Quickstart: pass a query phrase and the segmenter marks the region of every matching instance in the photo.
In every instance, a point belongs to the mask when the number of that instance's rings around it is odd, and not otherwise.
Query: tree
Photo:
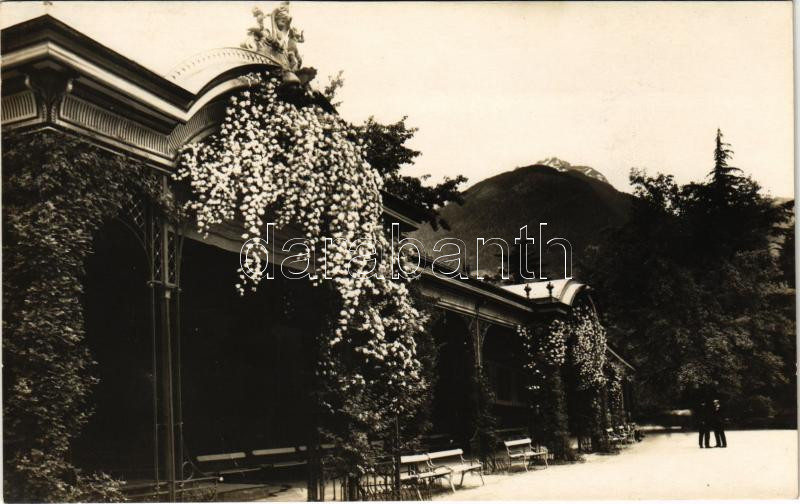
[[[784,280],[790,288],[795,288],[795,265],[794,261],[795,255],[795,237],[794,226],[790,224],[784,231],[784,239],[781,245],[779,255],[779,262]]]
[[[728,160],[732,158],[733,152],[730,148],[730,144],[722,141],[723,135],[720,129],[717,129],[716,142],[714,153],[714,157],[715,165],[713,170],[709,174],[717,184],[724,184],[729,182],[734,177],[733,173],[742,170],[728,166]]]
[[[450,202],[463,203],[459,186],[467,181],[466,177],[459,175],[452,179],[446,176],[444,181],[436,185],[424,185],[424,181],[429,180],[430,174],[419,177],[403,175],[399,172],[406,165],[413,164],[414,159],[419,156],[420,152],[407,147],[406,143],[412,139],[417,130],[416,128],[408,128],[405,123],[407,115],[397,122],[386,125],[379,123],[371,116],[359,129],[367,147],[366,159],[383,177],[385,190],[402,199],[425,210],[430,217],[426,220],[436,229],[440,226],[449,231],[448,223],[438,215],[438,209]]]
[[[604,242],[590,250],[588,261],[588,279],[595,288],[595,298],[609,318],[611,341],[629,355],[638,366],[637,379],[644,391],[639,404],[649,412],[687,406],[686,401],[712,392],[735,403],[734,412],[793,409],[793,396],[788,390],[793,386],[794,340],[794,292],[787,290],[785,279],[790,260],[776,251],[790,214],[791,203],[778,204],[762,194],[757,183],[728,164],[733,153],[718,130],[714,155],[714,167],[706,181],[679,186],[670,175],[649,176],[636,170],[630,175],[636,196],[628,223],[608,234]],[[766,408],[764,398],[772,401]]]
[[[372,115],[361,125],[357,127],[359,134],[366,146],[366,159],[382,176],[385,190],[411,204],[422,208],[428,215],[426,221],[436,229],[440,226],[449,231],[449,224],[439,216],[438,210],[449,202],[464,203],[459,187],[468,181],[466,177],[459,175],[454,178],[446,177],[440,184],[426,186],[425,182],[430,179],[430,175],[423,175],[419,177],[404,175],[400,173],[403,167],[413,164],[415,159],[422,153],[406,146],[419,129],[406,126],[407,115],[394,123],[386,124],[378,123]],[[337,108],[342,102],[334,102],[337,92],[344,84],[343,74],[341,70],[335,75],[329,77],[329,81],[323,92],[324,97]]]
[[[714,154],[714,169],[708,174],[709,180],[704,183],[686,185],[682,189],[682,209],[686,221],[692,230],[691,236],[694,241],[691,245],[694,253],[699,255],[701,263],[715,262],[721,257],[730,257],[740,250],[763,250],[771,247],[789,216],[789,208],[785,205],[776,205],[773,200],[762,195],[760,185],[750,178],[740,175],[741,170],[728,165],[733,152],[729,144],[722,142],[722,133],[718,129]]]
[[[328,77],[328,82],[322,92],[323,96],[330,102],[333,107],[337,108],[341,105],[342,101],[334,101],[338,90],[344,85],[343,71],[341,70],[336,74]]]

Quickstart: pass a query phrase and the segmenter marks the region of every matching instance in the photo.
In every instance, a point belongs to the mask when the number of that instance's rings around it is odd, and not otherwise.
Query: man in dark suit
[[[715,447],[720,447],[725,448],[727,445],[724,429],[724,419],[719,399],[714,399],[711,412],[711,427],[713,428],[715,437],[716,445]]]
[[[702,401],[696,411],[697,419],[697,426],[699,433],[699,448],[709,448],[710,437],[709,422],[709,409],[706,402]]]

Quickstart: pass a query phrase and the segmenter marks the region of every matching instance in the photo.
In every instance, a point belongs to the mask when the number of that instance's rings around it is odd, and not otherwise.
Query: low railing
[[[322,501],[392,501],[415,500],[431,500],[432,486],[413,480],[400,482],[394,458],[388,457],[383,457],[370,468],[366,474],[356,478],[340,473],[336,466],[323,464],[322,476],[318,481],[318,499]]]
[[[175,500],[191,502],[211,502],[216,500],[218,493],[219,478],[214,476],[175,481]],[[165,502],[169,500],[170,490],[168,482],[150,482],[138,484],[126,485],[121,489],[127,500],[141,502]]]

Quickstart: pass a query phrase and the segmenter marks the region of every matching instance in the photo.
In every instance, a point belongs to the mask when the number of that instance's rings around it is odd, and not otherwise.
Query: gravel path
[[[795,430],[774,430],[770,431],[731,431],[727,433],[728,449],[699,449],[696,433],[650,434],[643,442],[630,446],[617,455],[589,455],[584,463],[555,466],[526,473],[487,475],[484,487],[477,478],[468,477],[463,488],[454,493],[439,494],[437,500],[640,499],[795,498],[798,494],[798,438]]]

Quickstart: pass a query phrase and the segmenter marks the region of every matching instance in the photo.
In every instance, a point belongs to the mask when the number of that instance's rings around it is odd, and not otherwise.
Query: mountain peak
[[[586,248],[603,240],[607,229],[619,226],[627,220],[632,196],[620,192],[600,178],[585,175],[584,169],[555,162],[551,159],[538,164],[520,167],[494,175],[471,186],[463,195],[463,204],[450,203],[441,208],[441,216],[450,224],[450,229],[433,230],[429,225],[423,226],[410,236],[420,239],[428,251],[432,251],[436,243],[443,238],[457,238],[466,243],[478,243],[477,238],[497,237],[512,245],[524,225],[538,230],[541,223],[547,223],[539,237],[546,242],[549,238],[560,237],[568,239],[572,246],[573,266],[579,272],[584,265],[583,259]],[[494,244],[467,247],[466,260],[472,271],[497,272],[503,258]],[[544,275],[554,279],[564,274],[564,255],[559,247],[543,248],[540,252],[541,265]],[[434,252],[432,258],[442,255]]]
[[[560,171],[566,171],[573,166],[568,162],[560,159],[556,157],[549,157],[545,159],[537,162],[536,164],[548,166],[552,168],[556,169]]]
[[[605,183],[609,183],[605,176],[595,169],[588,166],[573,166],[568,162],[555,157],[549,157],[536,163],[536,164],[547,166],[562,172],[573,171],[581,173],[586,176],[600,181]]]

